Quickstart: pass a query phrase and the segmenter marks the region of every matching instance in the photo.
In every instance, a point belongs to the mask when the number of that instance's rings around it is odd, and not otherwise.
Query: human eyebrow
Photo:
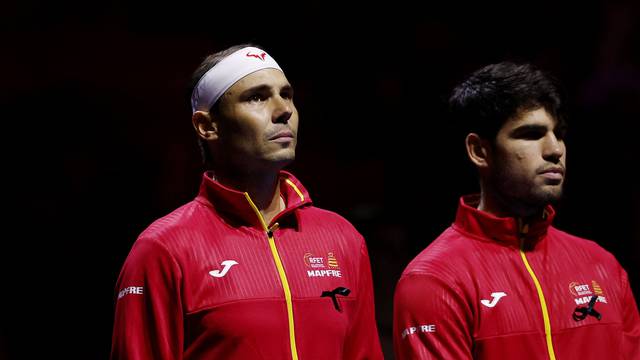
[[[548,126],[540,125],[531,124],[527,125],[523,125],[518,127],[514,129],[510,132],[510,136],[514,138],[524,138],[528,139],[539,138],[543,136],[548,130]]]
[[[242,99],[246,99],[252,96],[252,95],[259,94],[264,95],[268,94],[272,91],[271,90],[269,86],[265,84],[261,84],[263,85],[258,85],[245,90],[240,94],[240,98]]]

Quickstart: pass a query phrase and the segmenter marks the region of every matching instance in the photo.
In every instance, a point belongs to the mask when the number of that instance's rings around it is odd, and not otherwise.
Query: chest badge
[[[589,303],[594,295],[596,296],[596,302],[607,303],[607,300],[601,287],[595,280],[592,280],[591,283],[577,282],[571,282],[569,285],[569,292],[573,295],[576,305],[585,305]]]
[[[323,253],[318,255],[308,251],[303,255],[304,262],[307,267],[307,273],[308,277],[334,277],[341,278],[342,276],[338,260],[333,251],[326,253],[326,257]]]
[[[574,310],[572,317],[575,321],[579,321],[583,320],[588,316],[592,316],[601,321],[602,315],[594,308],[597,302],[603,303],[607,304],[607,300],[601,287],[594,279],[591,283],[573,282],[569,283],[569,290],[572,295],[577,306]],[[582,305],[588,305],[586,306],[580,306]]]

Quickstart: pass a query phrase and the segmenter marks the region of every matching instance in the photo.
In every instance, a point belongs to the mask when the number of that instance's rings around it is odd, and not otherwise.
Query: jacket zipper
[[[521,245],[519,251],[523,262],[527,270],[535,285],[541,307],[543,318],[546,342],[548,352],[550,360],[556,360],[552,339],[550,321],[546,301],[541,286],[535,274],[528,261],[524,248],[524,237],[528,230],[528,224],[523,224],[520,218],[518,220],[520,241]]]
[[[261,213],[251,199],[248,193],[244,192],[245,197],[258,217],[263,228],[267,236],[270,249],[280,278],[284,293],[287,310],[291,355],[293,360],[298,360],[297,349],[295,337],[295,330],[293,314],[292,297],[288,281],[286,275],[275,241],[273,234],[274,232],[280,225],[276,222],[270,228],[266,223]]]

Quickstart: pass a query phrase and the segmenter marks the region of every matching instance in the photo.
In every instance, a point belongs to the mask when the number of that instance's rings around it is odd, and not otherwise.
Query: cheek
[[[254,121],[247,121],[243,124],[241,132],[247,139],[251,139],[253,141],[260,141],[264,140],[265,134],[265,123],[252,119]]]
[[[518,168],[520,172],[528,172],[535,169],[536,165],[535,163],[536,155],[536,150],[532,148],[524,147],[523,148],[515,149],[510,157],[512,165]]]
[[[228,144],[232,147],[240,149],[245,152],[254,153],[264,145],[264,134],[258,126],[250,126],[246,123],[241,126],[236,127],[227,139],[232,144]]]
[[[500,172],[501,176],[506,178],[505,180],[510,182],[511,181],[522,182],[523,178],[527,177],[529,172],[528,169],[528,157],[526,153],[517,151],[512,154],[503,158],[499,163]]]
[[[290,119],[289,122],[289,126],[292,131],[297,134],[299,125],[299,121],[298,114],[296,113],[294,113]]]

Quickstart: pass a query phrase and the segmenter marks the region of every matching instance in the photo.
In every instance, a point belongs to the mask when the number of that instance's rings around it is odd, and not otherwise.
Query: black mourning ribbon
[[[588,307],[576,307],[573,314],[573,319],[576,321],[580,321],[585,319],[588,315],[596,317],[600,321],[602,317],[600,313],[594,309],[598,296],[594,294],[589,302]]]
[[[351,290],[347,288],[343,287],[338,287],[331,291],[323,291],[321,295],[321,297],[330,297],[332,300],[333,304],[335,308],[338,312],[342,312],[342,310],[340,306],[336,297],[336,295],[347,296],[350,294]]]

